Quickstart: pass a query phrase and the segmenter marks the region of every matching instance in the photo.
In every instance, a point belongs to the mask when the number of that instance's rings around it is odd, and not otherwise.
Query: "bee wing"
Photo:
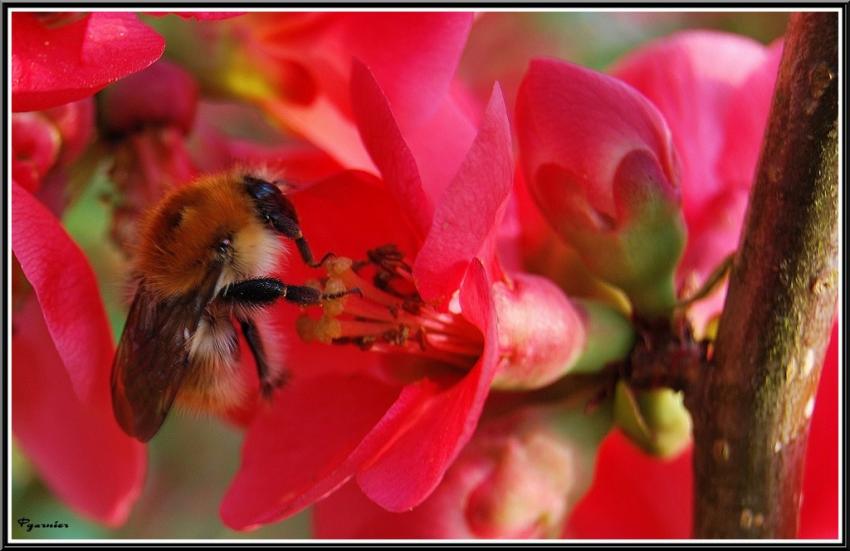
[[[143,281],[135,295],[113,364],[111,379],[113,409],[117,420],[125,432],[143,442],[150,440],[161,426],[189,369],[189,341],[196,330],[206,307],[212,299],[220,269],[210,271],[198,292],[163,299],[146,290]]]

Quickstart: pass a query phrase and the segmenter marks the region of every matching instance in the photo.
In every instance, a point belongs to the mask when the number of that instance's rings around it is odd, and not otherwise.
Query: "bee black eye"
[[[216,248],[218,252],[224,254],[228,252],[232,245],[231,239],[225,238],[217,244]]]
[[[277,186],[272,183],[266,181],[252,176],[245,176],[244,181],[246,185],[248,193],[256,200],[263,201],[276,196],[281,195],[281,193]]]

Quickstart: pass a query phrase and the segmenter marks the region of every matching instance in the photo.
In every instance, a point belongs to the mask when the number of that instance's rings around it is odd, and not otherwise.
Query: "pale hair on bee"
[[[144,442],[156,434],[174,403],[203,412],[221,412],[239,405],[248,393],[240,369],[239,331],[243,336],[256,364],[261,394],[269,400],[287,376],[275,331],[265,315],[265,309],[279,298],[301,306],[319,304],[342,295],[326,295],[312,287],[286,284],[270,276],[290,254],[286,239],[294,242],[303,262],[312,267],[320,266],[328,255],[317,263],[300,228],[294,206],[285,194],[293,189],[268,168],[238,166],[226,172],[204,175],[167,193],[142,219],[133,265],[135,292],[113,364],[111,380],[114,415],[126,433]]]

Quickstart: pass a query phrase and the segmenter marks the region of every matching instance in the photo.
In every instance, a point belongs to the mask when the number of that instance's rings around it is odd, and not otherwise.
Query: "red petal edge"
[[[111,331],[101,299],[95,276],[83,253],[52,214],[28,192],[13,181],[12,186],[12,249],[26,277],[34,289],[43,312],[46,324],[76,394],[83,401],[102,393],[107,393],[114,347]]]

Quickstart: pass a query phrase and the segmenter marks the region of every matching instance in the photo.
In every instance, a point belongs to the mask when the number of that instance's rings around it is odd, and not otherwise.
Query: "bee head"
[[[294,207],[290,201],[285,197],[276,183],[267,181],[252,175],[244,175],[243,180],[246,191],[252,200],[256,214],[261,221],[276,232],[290,239],[295,239],[301,236],[297,215]]]

